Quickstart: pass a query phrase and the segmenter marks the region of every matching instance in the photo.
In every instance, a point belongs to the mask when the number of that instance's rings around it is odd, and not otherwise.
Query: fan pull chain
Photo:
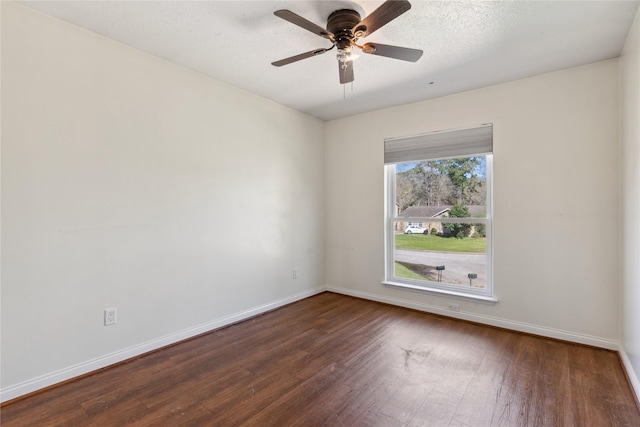
[[[346,84],[342,84],[343,90],[343,100],[346,100]],[[354,88],[354,83],[352,80],[350,83],[351,92],[353,92]]]

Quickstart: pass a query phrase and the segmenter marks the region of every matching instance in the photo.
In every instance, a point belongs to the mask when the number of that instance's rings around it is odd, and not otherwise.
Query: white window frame
[[[414,159],[385,164],[385,279],[382,284],[472,299],[487,302],[497,302],[493,288],[493,252],[492,247],[493,233],[492,229],[493,171],[493,153],[479,152],[445,157],[430,157],[426,159]],[[397,222],[413,223],[418,222],[429,223],[471,223],[484,224],[486,231],[486,285],[484,289],[467,287],[460,285],[424,280],[418,280],[395,276],[395,226]],[[486,218],[431,218],[413,217],[409,218],[396,216],[395,208],[396,200],[396,163],[402,163],[408,161],[439,160],[450,158],[475,156],[486,156],[486,181],[487,185]]]

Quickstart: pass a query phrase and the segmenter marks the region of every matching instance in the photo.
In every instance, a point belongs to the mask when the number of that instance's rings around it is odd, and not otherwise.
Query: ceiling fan
[[[422,56],[423,50],[373,43],[367,43],[360,45],[356,43],[360,38],[364,38],[409,10],[412,5],[406,0],[388,0],[362,20],[356,10],[346,9],[336,10],[329,15],[325,29],[286,9],[274,11],[274,15],[279,17],[328,40],[332,43],[331,47],[317,49],[271,63],[277,67],[322,54],[336,47],[339,70],[340,83],[345,84],[354,81],[352,49],[357,48],[366,54],[377,55],[406,61],[415,62]]]

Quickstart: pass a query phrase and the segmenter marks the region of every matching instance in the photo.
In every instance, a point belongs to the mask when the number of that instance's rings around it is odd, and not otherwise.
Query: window
[[[385,284],[494,301],[492,285],[491,240],[492,223],[491,217],[493,126],[490,124],[472,128],[438,132],[410,137],[385,140],[386,223]]]

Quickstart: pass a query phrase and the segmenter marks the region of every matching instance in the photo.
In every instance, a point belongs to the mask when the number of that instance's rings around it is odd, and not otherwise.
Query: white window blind
[[[486,154],[491,154],[493,150],[493,124],[485,124],[477,127],[434,132],[410,137],[386,139],[384,143],[384,158],[385,164],[391,164],[410,161],[436,159]]]

